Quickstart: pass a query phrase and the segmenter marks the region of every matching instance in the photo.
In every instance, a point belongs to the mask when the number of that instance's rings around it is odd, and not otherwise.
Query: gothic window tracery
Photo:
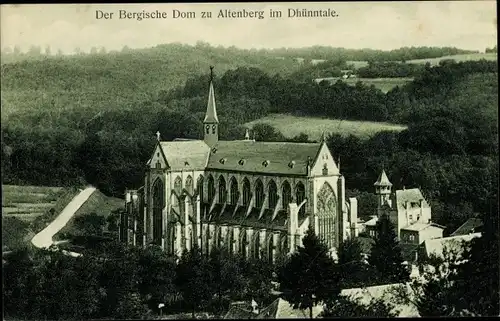
[[[278,202],[278,196],[276,183],[272,180],[271,180],[268,185],[269,204],[269,208],[273,210],[276,206]]]
[[[296,185],[296,201],[297,205],[299,205],[304,201],[305,197],[305,189],[304,185],[300,182]],[[299,212],[299,216],[303,216],[305,213],[305,204],[300,208]]]
[[[189,175],[186,179],[185,184],[185,188],[188,192],[188,193],[192,195],[193,193],[193,180],[191,176]]]
[[[218,199],[218,203],[222,204],[225,202],[226,190],[226,182],[223,176],[222,175],[219,177],[218,192],[219,192]]]
[[[255,189],[256,196],[255,201],[255,207],[257,208],[261,208],[263,204],[264,200],[264,187],[262,182],[259,178],[256,182]]]
[[[329,248],[336,246],[337,241],[336,240],[338,232],[337,231],[337,222],[336,218],[337,214],[337,204],[335,196],[333,189],[329,184],[325,182],[318,193],[317,198],[318,205],[317,206],[319,231],[318,232],[318,236],[322,238],[325,242]]]
[[[214,179],[212,175],[209,175],[207,184],[208,194],[208,203],[210,203],[211,204],[214,199],[215,195],[215,188]]]
[[[164,185],[161,179],[157,179],[153,185],[153,243],[157,245],[161,245],[163,230],[162,232],[163,225],[162,216],[163,218],[162,212],[165,205],[165,194]]]
[[[180,195],[182,190],[182,180],[179,175],[175,178],[174,185],[174,191],[178,194],[176,195]]]
[[[236,179],[233,177],[231,178],[230,189],[230,204],[236,205],[238,201],[238,184]]]
[[[246,177],[243,182],[243,206],[248,206],[250,202],[251,198],[251,194],[250,183],[248,179]]]
[[[282,186],[282,208],[287,211],[288,211],[289,205],[292,202],[291,187],[287,180],[285,181]]]

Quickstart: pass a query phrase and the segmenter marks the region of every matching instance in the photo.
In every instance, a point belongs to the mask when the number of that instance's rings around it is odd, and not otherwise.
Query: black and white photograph
[[[0,5],[1,57],[2,292],[3,320],[123,320],[206,319],[488,317],[500,316],[498,88],[497,36],[497,1],[488,0],[467,1],[400,1],[205,3],[7,4]]]

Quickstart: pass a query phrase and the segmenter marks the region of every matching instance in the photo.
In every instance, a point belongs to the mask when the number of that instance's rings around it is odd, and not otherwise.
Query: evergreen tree
[[[320,241],[315,234],[313,229],[309,229],[303,239],[303,246],[298,248],[292,255],[279,273],[280,290],[284,299],[288,301],[294,308],[305,309],[309,309],[310,318],[312,318],[312,308],[319,303],[334,299],[340,293],[339,282],[338,269],[335,263],[328,253],[328,249],[324,243]]]
[[[185,250],[177,266],[177,285],[183,297],[184,302],[191,310],[194,319],[196,310],[212,298],[212,293],[213,293],[210,282],[210,271],[207,258],[202,255],[200,250],[196,245],[189,251]]]
[[[384,283],[397,283],[406,281],[409,277],[409,273],[403,264],[403,259],[396,233],[394,224],[392,223],[387,215],[382,215],[377,222],[375,228],[376,234],[374,238],[374,243],[372,246],[370,255],[368,259],[369,264],[376,269],[378,276],[379,282]]]
[[[498,211],[492,209],[491,213],[484,214],[483,223],[484,223],[481,237],[475,238],[466,244],[462,258],[461,264],[457,265],[457,272],[452,278],[454,285],[453,289],[457,296],[456,309],[462,311],[481,316],[499,316],[499,246]],[[498,202],[498,197],[495,195],[491,208],[494,209]]]
[[[366,284],[370,275],[369,266],[364,261],[362,254],[361,246],[357,238],[349,238],[342,242],[338,251],[338,261],[341,285],[341,288],[352,288],[359,287]]]

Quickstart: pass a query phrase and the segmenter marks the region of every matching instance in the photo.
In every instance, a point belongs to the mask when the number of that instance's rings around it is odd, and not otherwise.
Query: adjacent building
[[[387,215],[395,226],[397,235],[401,243],[420,245],[426,240],[442,238],[444,227],[436,224],[431,221],[431,207],[418,188],[397,190],[392,192],[392,184],[389,180],[385,171],[383,169],[378,179],[374,184],[375,188],[375,192],[378,198],[377,215],[374,215],[371,219],[364,223],[366,233],[370,236],[375,236],[375,226],[380,216]]]

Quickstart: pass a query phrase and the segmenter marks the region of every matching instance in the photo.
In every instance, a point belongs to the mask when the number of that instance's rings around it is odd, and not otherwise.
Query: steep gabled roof
[[[204,119],[204,123],[219,123],[216,108],[215,95],[212,81],[210,81],[209,90],[209,94],[208,98],[206,114]]]
[[[453,236],[466,235],[468,234],[475,233],[477,229],[483,226],[484,225],[483,221],[479,218],[470,218],[462,225],[455,231],[449,236]]]
[[[264,174],[293,175],[307,175],[307,167],[308,161],[311,167],[320,149],[321,143],[302,143],[280,142],[258,142],[250,140],[248,141],[219,141],[210,153],[207,169],[214,170],[224,170],[240,172],[252,172]]]
[[[385,174],[385,170],[382,170],[381,174],[380,174],[378,179],[374,184],[374,186],[392,186],[392,184],[389,180],[386,173]]]
[[[406,202],[413,203],[419,203],[421,199],[422,200],[426,201],[421,192],[419,188],[414,188],[412,189],[397,190],[395,193],[396,200],[397,204],[397,208],[403,208],[406,204]]]
[[[171,169],[174,170],[204,170],[207,164],[210,151],[210,147],[202,140],[175,140],[177,141],[160,142],[161,149],[165,156]]]
[[[458,256],[462,255],[463,251],[463,247],[462,246],[463,242],[470,242],[474,238],[481,237],[482,233],[473,233],[475,234],[462,235],[444,238],[432,239],[424,241],[424,247],[427,257],[433,254],[443,258],[445,248],[449,251],[458,255]]]

